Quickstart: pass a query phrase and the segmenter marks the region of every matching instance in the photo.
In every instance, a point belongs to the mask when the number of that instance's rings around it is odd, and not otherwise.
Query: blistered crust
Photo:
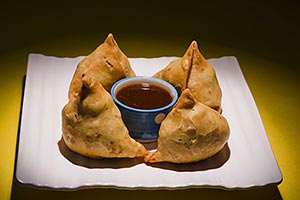
[[[97,81],[102,84],[105,89],[109,91],[114,83],[119,80],[123,78],[131,76],[135,76],[135,74],[131,67],[127,57],[121,50],[118,46],[112,34],[109,34],[105,41],[90,54],[81,61],[78,65],[72,79],[69,89],[69,99],[73,98],[77,96],[82,86],[81,79],[83,75],[88,75],[86,76],[93,77]]]
[[[120,158],[129,157],[129,158],[145,156],[148,152],[145,150],[144,146],[137,142],[129,136],[128,130],[122,120],[120,112],[114,103],[112,98],[100,83],[89,77],[89,78],[85,76],[82,80],[82,87],[77,97],[68,102],[64,107],[62,111],[62,120],[63,138],[67,146],[72,150],[83,155],[94,158]]]
[[[186,163],[199,161],[211,157],[223,148],[229,137],[230,130],[226,119],[216,111],[197,101],[193,96],[189,89],[185,89],[182,93],[175,106],[162,123],[160,127],[157,150],[148,154],[145,159],[145,162],[149,162],[151,163],[168,161],[166,162],[181,163]]]
[[[198,48],[197,42],[193,41],[190,45],[185,53],[182,58],[175,60],[170,63],[163,69],[155,74],[154,77],[162,79],[167,81],[173,85],[177,90],[180,93],[187,88],[188,88],[196,99],[200,102],[220,112],[221,112],[221,102],[222,94],[221,89],[218,82],[215,71],[208,61],[203,57]]]

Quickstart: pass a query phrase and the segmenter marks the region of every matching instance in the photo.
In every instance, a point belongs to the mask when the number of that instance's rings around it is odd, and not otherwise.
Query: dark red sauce
[[[158,86],[146,83],[136,83],[138,84],[133,84],[128,86],[121,89],[117,92],[116,97],[119,101],[128,106],[140,109],[154,109],[162,107],[167,105],[172,102],[173,98],[172,97],[167,90],[164,89]]]

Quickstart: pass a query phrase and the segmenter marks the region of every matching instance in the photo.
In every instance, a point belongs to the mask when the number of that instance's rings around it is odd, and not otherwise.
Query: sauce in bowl
[[[155,142],[158,138],[160,125],[175,104],[178,98],[177,90],[169,83],[163,80],[157,78],[142,76],[134,76],[122,79],[118,81],[112,86],[111,91],[112,98],[119,109],[124,123],[129,131],[130,136],[134,139],[144,143]]]
[[[163,107],[171,103],[173,99],[169,92],[163,88],[159,86],[153,84],[147,83],[135,83],[131,85],[129,85],[121,89],[117,92],[116,97],[119,101],[126,105],[134,108],[143,109],[154,109]]]

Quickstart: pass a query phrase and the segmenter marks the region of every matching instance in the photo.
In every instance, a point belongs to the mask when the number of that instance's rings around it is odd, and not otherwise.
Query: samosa
[[[97,81],[109,92],[114,83],[119,80],[123,78],[131,76],[135,76],[135,73],[132,69],[128,60],[127,56],[122,52],[114,38],[112,34],[109,34],[103,43],[99,46],[90,54],[86,57],[78,64],[75,72],[72,79],[69,89],[69,99],[77,96],[82,86],[81,80],[82,76],[87,75],[94,78]]]
[[[196,100],[189,89],[187,87],[182,93],[174,107],[162,123],[159,132],[159,134],[157,150],[148,154],[145,158],[145,162],[151,162],[149,163],[160,162],[185,163],[196,162],[210,157],[214,155],[223,148],[229,138],[230,130],[226,119],[221,114]]]
[[[71,98],[67,104],[64,107],[62,111],[62,121],[63,139],[68,147],[75,152],[93,158],[127,158],[142,157],[148,154],[144,146],[137,142],[129,136],[129,133],[121,117],[121,114],[114,102],[111,96],[97,80],[95,80],[93,76],[84,75],[81,79],[80,90],[76,98]]]
[[[167,81],[173,85],[177,90],[180,95],[183,90],[188,88],[196,99],[200,102],[220,112],[221,112],[221,102],[222,94],[221,89],[218,82],[214,68],[210,64],[203,56],[200,52],[196,41],[193,41],[190,45],[182,58],[178,59],[171,62],[164,68],[153,76]]]

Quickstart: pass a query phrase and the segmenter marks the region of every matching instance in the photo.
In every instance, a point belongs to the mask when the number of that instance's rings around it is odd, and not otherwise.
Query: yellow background
[[[299,67],[299,27],[298,6],[293,2],[229,1],[135,1],[108,2],[94,1],[71,2],[61,1],[30,1],[1,3],[0,22],[1,27],[0,40],[0,141],[0,199],[63,199],[70,198],[74,199],[91,198],[170,199],[212,198],[225,199],[300,199],[298,182],[300,178],[299,167],[300,142],[299,131]],[[75,191],[55,191],[27,186],[17,183],[14,176],[14,172],[22,94],[23,77],[26,73],[27,57],[29,53],[40,53],[48,55],[72,57],[89,53],[101,43],[109,32],[113,33],[120,47],[128,57],[149,57],[175,55],[181,57],[190,42],[194,39],[198,41],[200,49],[206,58],[234,55],[238,58],[240,65],[257,104],[270,142],[283,175],[283,181],[277,186],[270,186],[228,191],[208,188],[197,189],[145,191],[129,191],[125,190],[93,188]]]

